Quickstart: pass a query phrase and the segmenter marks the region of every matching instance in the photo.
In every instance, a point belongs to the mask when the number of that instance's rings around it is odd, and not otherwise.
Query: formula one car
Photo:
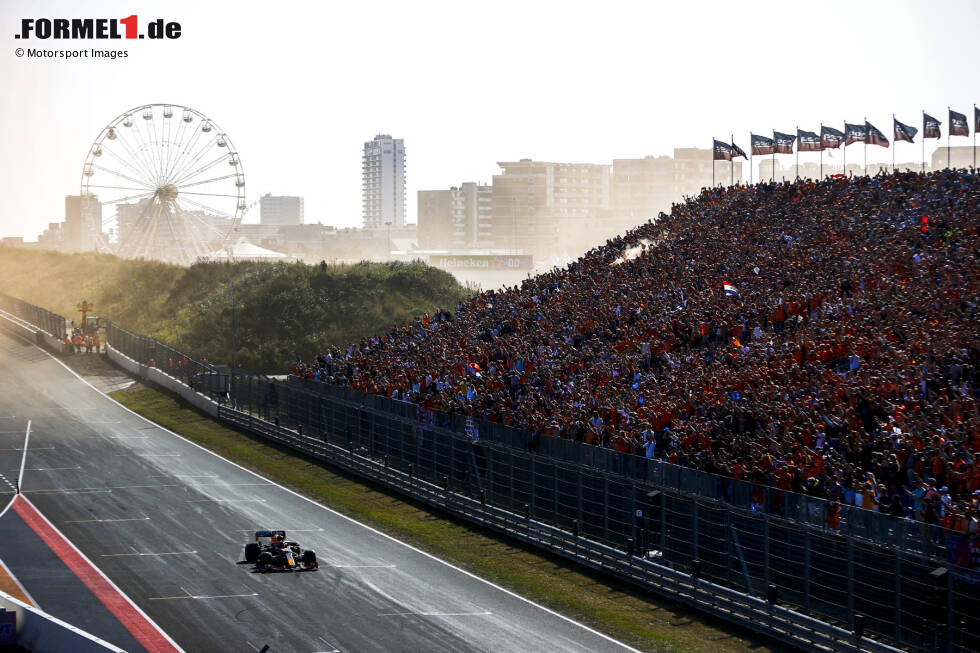
[[[277,572],[310,571],[319,568],[315,552],[309,549],[303,550],[296,541],[285,541],[286,534],[284,530],[261,530],[255,532],[255,541],[245,544],[245,562],[255,564],[257,572]]]

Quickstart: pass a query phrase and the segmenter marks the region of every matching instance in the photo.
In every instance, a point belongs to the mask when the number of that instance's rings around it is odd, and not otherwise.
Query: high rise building
[[[582,164],[541,162],[523,159],[515,162],[499,162],[503,172],[493,177],[490,233],[497,249],[519,251],[537,256],[548,256],[579,247],[579,241],[586,238],[603,210],[608,209],[610,193],[610,166],[603,164]]]
[[[382,134],[376,136],[373,140],[364,143],[362,162],[362,215],[364,228],[373,229],[389,226],[404,227],[406,214],[405,150],[403,139],[393,139],[390,135]]]
[[[494,249],[492,233],[492,187],[470,181],[446,190],[418,190],[418,236],[420,248],[440,250]]]
[[[65,197],[65,220],[63,242],[64,251],[73,252],[91,251],[95,249],[97,238],[101,236],[103,226],[102,221],[102,205],[94,195],[70,196]]]
[[[296,196],[272,196],[270,192],[260,198],[260,224],[267,225],[293,226],[304,224],[304,198]]]

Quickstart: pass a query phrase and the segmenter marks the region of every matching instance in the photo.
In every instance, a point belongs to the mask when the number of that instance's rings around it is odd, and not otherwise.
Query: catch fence
[[[960,544],[954,535],[918,522],[856,509],[842,509],[839,531],[827,525],[827,501],[757,486],[635,456],[627,456],[579,443],[542,438],[531,452],[529,438],[513,429],[469,421],[463,416],[428,414],[417,406],[291,377],[286,383],[251,374],[231,374],[229,407],[294,430],[303,435],[388,464],[410,475],[619,550],[629,550],[726,587],[758,597],[773,597],[819,619],[853,629],[862,618],[867,631],[906,647],[957,651],[980,650],[980,584],[976,573],[947,563],[944,556]]]
[[[227,391],[227,375],[221,373],[216,366],[205,361],[198,361],[187,354],[151,337],[135,334],[107,320],[106,327],[106,342],[114,348],[136,362],[159,370],[202,393],[216,399],[221,398]]]
[[[5,311],[37,327],[58,339],[64,338],[67,332],[65,318],[57,314],[14,297],[0,293],[0,309]]]

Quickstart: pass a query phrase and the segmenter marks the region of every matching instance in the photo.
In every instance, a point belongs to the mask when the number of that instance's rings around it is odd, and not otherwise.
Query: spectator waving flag
[[[914,142],[914,138],[917,133],[917,128],[904,124],[893,117],[894,127],[894,139],[896,143],[899,141]]]
[[[821,138],[816,133],[797,129],[797,151],[802,152],[821,151],[823,148],[821,144]]]
[[[876,145],[884,147],[889,147],[889,141],[882,132],[868,122],[865,123],[866,133],[866,143],[872,145]]]
[[[844,129],[845,137],[845,146],[857,142],[866,142],[867,134],[866,125],[845,123]]]
[[[831,127],[821,126],[821,145],[823,149],[838,149],[844,141],[845,136],[844,133]]]
[[[770,155],[775,153],[775,147],[773,139],[760,135],[750,134],[751,140],[751,148],[753,156]]]
[[[796,139],[794,135],[777,132],[774,132],[773,138],[775,146],[775,153],[789,154],[793,153],[793,146]]]
[[[724,295],[728,296],[739,297],[738,289],[733,285],[726,281],[723,284]]]
[[[734,142],[730,144],[731,150],[731,155],[732,159],[739,157],[747,159],[748,158],[745,152],[738,146]]]
[[[949,114],[950,129],[949,134],[952,136],[969,136],[969,126],[965,115],[954,111],[950,109]]]
[[[923,138],[941,138],[941,122],[927,114],[923,113]]]

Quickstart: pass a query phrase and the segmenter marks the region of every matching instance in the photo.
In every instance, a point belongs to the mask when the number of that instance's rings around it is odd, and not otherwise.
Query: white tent
[[[285,259],[290,258],[285,254],[267,249],[256,245],[242,238],[236,243],[219,250],[214,251],[207,255],[207,259],[216,261],[235,260],[268,261]]]

